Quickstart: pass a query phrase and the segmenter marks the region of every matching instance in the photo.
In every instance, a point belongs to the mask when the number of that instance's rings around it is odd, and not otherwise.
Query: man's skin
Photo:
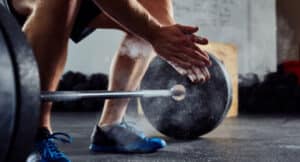
[[[194,33],[199,30],[195,27],[176,25],[173,16],[173,12],[171,0],[128,0],[124,1],[120,0],[93,0],[106,12],[101,14],[92,21],[89,26],[95,28],[112,28],[122,30],[127,33],[112,63],[109,81],[109,86],[108,90],[127,90],[129,91],[137,89],[142,78],[152,58],[158,55],[173,65],[174,68],[183,75],[187,75],[192,82],[202,82],[210,78],[209,73],[206,68],[210,63],[207,54],[200,49],[196,44],[207,44],[207,39],[195,36]],[[64,68],[67,56],[68,41],[78,10],[80,6],[81,0],[12,0],[13,6],[19,14],[23,15],[28,17],[23,29],[35,53],[40,72],[41,82],[41,89],[48,91],[55,91]],[[119,100],[106,100],[102,115],[98,125],[102,126],[120,123],[125,113],[129,99],[123,99]],[[40,124],[41,127],[45,127],[51,130],[50,116],[52,103],[43,103]],[[141,50],[133,52],[132,48]]]

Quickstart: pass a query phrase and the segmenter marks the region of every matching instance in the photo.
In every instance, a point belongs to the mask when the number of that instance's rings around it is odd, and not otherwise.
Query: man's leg
[[[25,32],[26,36],[34,51],[38,65],[40,74],[41,82],[41,90],[46,91],[55,91],[64,68],[66,60],[67,48],[69,36],[73,26],[74,20],[77,11],[80,4],[79,0],[52,0],[48,1],[40,0],[36,0],[32,13],[26,22],[23,27],[23,31]],[[43,103],[41,109],[41,119],[40,126],[51,130],[50,118],[51,110],[51,103]]]
[[[118,52],[114,59],[111,67],[109,83],[109,90],[115,91],[122,90],[127,90],[129,91],[137,89],[147,69],[150,62],[155,55],[154,51],[151,45],[147,42],[133,35],[127,34],[124,39]],[[138,0],[161,24],[166,25],[170,25],[175,24],[173,17],[173,12],[171,0]],[[106,100],[102,114],[101,118],[98,124],[99,126],[110,125],[120,123],[125,114],[129,99],[122,99],[118,100]],[[117,28],[122,29],[120,27],[106,16],[105,15],[101,15],[91,22],[90,26],[96,28]]]
[[[109,81],[109,85],[108,89],[112,91],[130,91],[138,89],[139,84],[142,79],[147,68],[149,63],[154,56],[154,52],[150,44],[141,39],[131,35],[127,35],[124,39],[119,50],[112,63],[111,68]],[[115,100],[106,100],[102,114],[102,115],[98,124],[100,126],[116,124],[121,122],[125,114],[129,99],[119,99]]]
[[[100,121],[92,133],[90,150],[94,152],[118,152],[141,153],[153,152],[166,146],[166,144],[164,140],[157,138],[149,138],[144,136],[142,132],[136,131],[126,124],[121,122],[124,116],[129,100],[130,99],[122,99],[118,100],[106,100]],[[155,55],[153,48],[149,43],[133,35],[127,34],[124,39],[119,50],[112,63],[109,81],[109,85],[108,89],[112,91],[117,91],[122,90],[131,91],[137,89],[147,69],[150,62]],[[172,13],[171,2],[168,0],[141,0],[138,1],[164,25],[174,24]],[[97,28],[111,28],[120,29],[126,32],[127,30],[122,28],[116,23],[112,21],[109,17],[102,14],[95,19],[90,25],[90,27]]]
[[[80,0],[36,0],[36,2],[32,8],[32,12],[29,16],[23,27],[26,37],[33,49],[38,64],[41,82],[41,90],[46,91],[55,91],[62,73],[66,60],[67,48],[69,36],[73,26],[74,20],[76,16],[78,8],[80,5]],[[55,135],[51,134],[51,126],[50,122],[51,108],[51,103],[43,103],[41,107],[40,127],[37,136],[35,146],[35,152],[29,156],[28,161],[34,161],[71,162],[63,153],[59,151],[54,142]],[[16,7],[15,8],[18,14],[22,15],[22,13],[18,11]]]

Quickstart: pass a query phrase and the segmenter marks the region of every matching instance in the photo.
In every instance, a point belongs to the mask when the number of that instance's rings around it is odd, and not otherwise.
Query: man
[[[152,58],[157,55],[168,62],[180,73],[189,77],[192,82],[203,82],[210,78],[206,67],[211,65],[207,54],[199,48],[196,44],[208,44],[207,39],[199,37],[193,34],[199,31],[197,27],[186,26],[175,24],[172,11],[172,5],[170,0],[84,0],[2,0],[4,4],[12,13],[17,19],[22,26],[24,32],[35,53],[40,72],[42,90],[47,91],[55,91],[64,68],[66,60],[68,40],[70,36],[76,42],[80,41],[94,30],[100,28],[112,28],[121,30],[127,33],[116,56],[112,64],[108,90],[125,90],[129,91],[136,90]],[[153,152],[165,146],[165,141],[158,138],[148,138],[122,121],[129,99],[121,99],[119,100],[106,100],[104,108],[99,122],[95,127],[92,136],[90,150],[94,152],[108,152],[141,153]],[[70,161],[66,155],[58,150],[53,140],[58,138],[59,135],[65,135],[67,134],[56,133],[52,134],[50,119],[51,109],[52,103],[43,103],[39,130],[37,136],[36,149],[41,161],[54,161],[65,162]]]

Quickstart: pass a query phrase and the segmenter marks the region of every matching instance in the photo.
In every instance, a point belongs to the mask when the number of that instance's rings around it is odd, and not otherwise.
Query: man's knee
[[[127,35],[126,35],[123,41],[119,51],[120,55],[124,55],[128,56],[133,59],[137,59],[141,58],[146,59],[153,55],[153,50],[152,45],[148,42],[138,37],[129,34]]]

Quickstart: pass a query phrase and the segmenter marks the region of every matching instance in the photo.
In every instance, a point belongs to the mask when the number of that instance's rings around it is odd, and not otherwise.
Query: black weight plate
[[[12,15],[10,15],[1,5],[0,10],[0,25],[9,48],[11,57],[13,61],[17,86],[17,110],[15,124],[12,139],[11,145],[9,149],[8,161],[15,162],[19,162],[24,161],[30,152],[32,148],[34,139],[38,124],[39,117],[40,103],[40,90],[38,70],[32,51],[30,47],[26,41],[25,36],[22,32],[20,27]]]
[[[12,61],[5,41],[2,32],[1,27],[0,29],[0,126],[1,130],[0,137],[0,161],[5,161],[8,153],[8,151],[13,133],[15,117],[16,109],[16,89],[14,79],[15,81],[14,74],[14,70]]]
[[[159,131],[167,136],[179,139],[194,139],[211,131],[219,125],[219,124],[224,118],[227,113],[231,103],[232,95],[232,86],[227,72],[224,67],[216,58],[211,55],[212,65],[209,69],[212,78],[207,82],[203,84],[193,84],[184,76],[179,75],[168,63],[158,58],[154,59],[146,73],[141,84],[141,89],[163,89],[170,88],[177,84],[181,84],[185,86],[187,94],[185,99],[180,102],[175,101],[171,98],[142,98],[142,105],[145,115],[152,125]]]

